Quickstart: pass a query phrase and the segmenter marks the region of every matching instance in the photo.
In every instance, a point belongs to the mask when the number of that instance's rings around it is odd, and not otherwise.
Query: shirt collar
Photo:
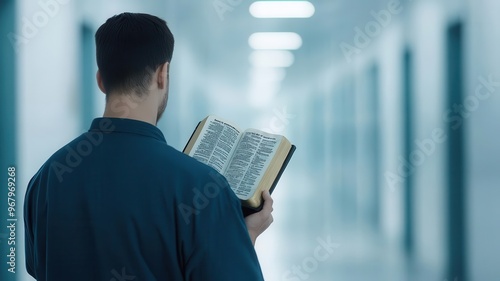
[[[92,123],[89,131],[98,131],[106,133],[116,133],[114,132],[137,134],[149,137],[151,137],[166,143],[164,136],[160,129],[153,125],[149,123],[137,120],[132,119],[112,118],[95,118]]]

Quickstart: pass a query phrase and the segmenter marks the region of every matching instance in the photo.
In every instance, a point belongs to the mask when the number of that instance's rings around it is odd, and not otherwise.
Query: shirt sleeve
[[[34,237],[34,219],[32,211],[33,199],[34,186],[37,183],[34,176],[30,181],[28,185],[25,197],[24,206],[24,217],[25,239],[25,254],[26,268],[28,273],[36,279],[35,268],[35,260]]]
[[[190,253],[186,256],[185,265],[185,280],[194,281],[202,280],[207,281],[255,281],[264,280],[256,253],[249,236],[241,209],[241,204],[225,179],[219,175],[217,189],[213,181],[208,181],[194,194],[193,201],[194,212],[192,220],[188,224],[191,241],[186,241],[186,245],[190,246]]]

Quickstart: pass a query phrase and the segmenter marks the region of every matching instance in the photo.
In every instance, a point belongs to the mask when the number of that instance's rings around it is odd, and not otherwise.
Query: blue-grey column
[[[447,195],[448,233],[447,257],[448,263],[448,276],[454,280],[467,281],[466,262],[466,225],[465,216],[466,212],[465,205],[465,184],[466,180],[464,170],[464,166],[466,162],[464,149],[465,145],[464,140],[464,125],[456,127],[451,122],[448,128],[449,144],[447,153],[448,167],[447,175],[448,183]],[[447,33],[447,89],[448,93],[447,108],[453,108],[457,105],[463,103],[464,96],[463,81],[463,26],[459,23],[450,27]]]
[[[17,227],[16,232],[11,233],[7,226],[11,223],[6,220],[16,218],[9,216],[8,205],[8,167],[16,167],[16,102],[15,104],[16,91],[15,87],[16,81],[16,67],[15,63],[16,53],[11,40],[15,38],[15,0],[0,0],[0,176],[0,269],[0,280],[10,281],[16,279],[16,274],[8,272],[9,266],[7,263],[11,258],[10,247],[16,247],[15,260],[16,272],[24,265],[24,261],[19,260],[19,244],[23,242],[18,239],[13,243],[14,240],[7,239],[15,233],[17,239],[19,235]],[[11,193],[11,198],[17,200],[9,203],[18,202],[22,194],[17,193],[15,197]],[[20,209],[23,206],[15,205],[15,215],[19,214]],[[17,216],[16,226],[22,223],[22,218]]]
[[[93,67],[96,62],[95,53],[94,32],[88,25],[84,24],[80,28],[81,51],[80,55],[81,73],[81,99],[80,97],[81,105],[81,130],[85,131],[88,130],[92,121],[95,116],[94,107],[94,98],[95,100],[94,85],[96,82],[94,69]]]
[[[409,159],[412,152],[415,149],[413,144],[414,136],[413,127],[414,123],[413,116],[413,108],[414,104],[413,99],[413,61],[411,52],[409,49],[404,52],[403,64],[404,78],[403,107],[404,128],[403,132],[404,148],[404,155],[405,159]],[[414,211],[413,196],[414,191],[413,188],[414,178],[412,172],[408,170],[408,174],[404,183],[404,245],[403,245],[408,258],[413,259],[414,241]]]

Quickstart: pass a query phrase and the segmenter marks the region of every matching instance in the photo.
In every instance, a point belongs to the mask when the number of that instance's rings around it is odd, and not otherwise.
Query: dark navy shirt
[[[155,280],[254,281],[263,279],[258,260],[247,231],[239,201],[230,188],[225,178],[209,167],[169,146],[160,130],[151,124],[135,120],[111,118],[96,118],[88,132],[83,134],[52,155],[31,180],[27,190],[24,209],[26,249],[26,264],[28,272],[38,280],[62,281],[67,280],[98,281]]]

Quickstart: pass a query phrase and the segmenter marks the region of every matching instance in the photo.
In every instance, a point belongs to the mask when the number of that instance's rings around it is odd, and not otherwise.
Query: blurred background
[[[437,281],[500,280],[500,203],[500,16],[500,2],[495,0],[362,0],[258,1],[250,0],[156,1],[0,0],[0,130],[1,180],[0,198],[1,280],[33,280],[25,273],[22,218],[23,195],[28,181],[52,153],[87,129],[93,118],[103,115],[104,100],[95,83],[96,70],[94,36],[96,30],[108,18],[124,11],[152,13],[165,19],[175,36],[176,43],[170,76],[171,81],[169,105],[159,125],[170,145],[181,151],[198,121],[211,113],[232,120],[243,128],[252,127],[286,135],[298,148],[275,191],[274,224],[258,239],[256,247],[266,280],[343,280],[414,280]],[[17,178],[16,205],[16,274],[8,273],[7,240],[11,234],[7,228],[7,168],[15,165]]]

